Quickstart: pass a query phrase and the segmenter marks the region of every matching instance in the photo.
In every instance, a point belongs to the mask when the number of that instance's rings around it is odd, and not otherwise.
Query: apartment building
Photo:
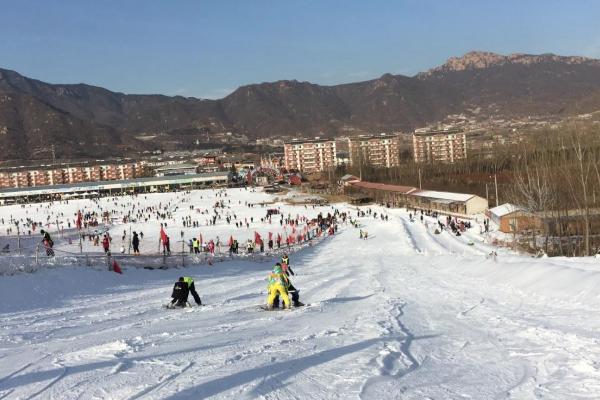
[[[466,134],[459,130],[444,130],[440,131],[420,130],[416,130],[413,134],[413,154],[415,162],[443,162],[452,163],[458,160],[467,158],[467,141]]]
[[[142,165],[137,163],[129,163],[125,164],[114,164],[83,166],[69,166],[51,169],[35,169],[13,168],[0,171],[0,189],[8,188],[36,187],[41,186],[109,180],[122,180],[135,178],[139,174]]]
[[[398,166],[400,161],[400,154],[399,139],[398,135],[390,135],[382,133],[378,135],[364,135],[348,138],[349,157],[351,165],[368,165],[383,168],[388,168]]]
[[[336,144],[334,139],[322,139],[316,138],[307,140],[296,140],[284,143],[284,160],[285,168],[289,170],[296,170],[308,173],[326,171],[335,167],[336,153]]]

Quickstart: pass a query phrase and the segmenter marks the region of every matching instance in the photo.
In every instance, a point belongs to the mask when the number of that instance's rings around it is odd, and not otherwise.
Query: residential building
[[[87,165],[62,166],[51,169],[42,168],[36,169],[28,169],[25,167],[20,167],[8,168],[0,172],[0,188],[13,188],[34,187],[52,185],[76,183],[101,181],[102,180],[123,180],[135,178],[139,173],[142,163],[127,163],[123,164]]]
[[[335,140],[331,139],[324,139],[316,138],[305,140],[295,140],[284,144],[284,160],[285,168],[289,170],[295,170],[309,173],[326,171],[335,167],[336,153],[336,147]]]
[[[452,163],[458,160],[467,158],[467,143],[466,134],[459,130],[443,130],[439,131],[421,130],[416,130],[413,134],[413,153],[415,162],[445,162]]]
[[[13,187],[12,185],[12,181],[11,176],[9,172],[0,172],[0,188],[9,188]]]
[[[383,133],[379,135],[364,135],[348,138],[348,142],[350,163],[353,165],[368,165],[381,168],[389,168],[399,165],[400,152],[398,135],[388,135]]]
[[[25,201],[36,201],[68,199],[93,195],[107,195],[117,193],[149,193],[177,189],[189,189],[211,187],[225,187],[229,181],[229,171],[212,173],[175,176],[153,177],[148,177],[124,180],[72,183],[48,186],[0,189],[0,205],[9,204]]]

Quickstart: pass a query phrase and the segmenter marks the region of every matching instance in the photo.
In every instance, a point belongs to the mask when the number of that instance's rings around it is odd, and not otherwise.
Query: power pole
[[[495,175],[494,173],[495,192],[496,200],[496,206],[500,205],[499,204],[498,195],[497,176],[496,173]]]
[[[421,176],[421,171],[419,167],[418,172],[419,184],[419,188],[421,191],[422,187]]]
[[[359,149],[357,153],[357,155],[359,163],[359,180],[362,181],[362,165],[361,161],[362,157],[362,154],[359,147]]]
[[[18,219],[15,223],[17,229],[18,243],[18,251],[20,255],[21,253],[21,245],[20,230],[19,223]]]

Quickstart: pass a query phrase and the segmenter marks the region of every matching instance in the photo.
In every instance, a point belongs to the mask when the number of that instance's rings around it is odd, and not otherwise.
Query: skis
[[[258,306],[259,310],[264,311],[291,311],[298,308],[308,307],[311,305],[309,304],[300,303],[300,305],[296,306],[292,306],[289,308],[278,307],[276,308],[268,308],[268,306],[264,305],[262,305]]]
[[[189,302],[188,301],[184,307],[176,306],[174,304],[170,303],[165,304],[164,303],[163,308],[170,309],[180,309],[191,308],[193,307],[191,303]],[[199,307],[203,306],[201,305],[197,306]]]

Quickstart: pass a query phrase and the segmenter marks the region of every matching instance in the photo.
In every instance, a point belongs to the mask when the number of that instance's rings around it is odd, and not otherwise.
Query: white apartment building
[[[291,169],[309,173],[326,171],[335,167],[336,153],[336,147],[335,140],[331,139],[321,139],[317,138],[310,140],[296,140],[284,143],[284,160],[285,168],[289,170]]]
[[[350,162],[353,165],[358,165],[361,163],[367,164],[375,167],[386,168],[394,167],[399,165],[400,152],[398,135],[378,134],[380,135],[364,135],[348,138]]]
[[[459,130],[430,131],[422,130],[418,130],[413,133],[413,154],[415,162],[445,162],[452,163],[458,160],[467,158],[467,143],[466,134]]]

